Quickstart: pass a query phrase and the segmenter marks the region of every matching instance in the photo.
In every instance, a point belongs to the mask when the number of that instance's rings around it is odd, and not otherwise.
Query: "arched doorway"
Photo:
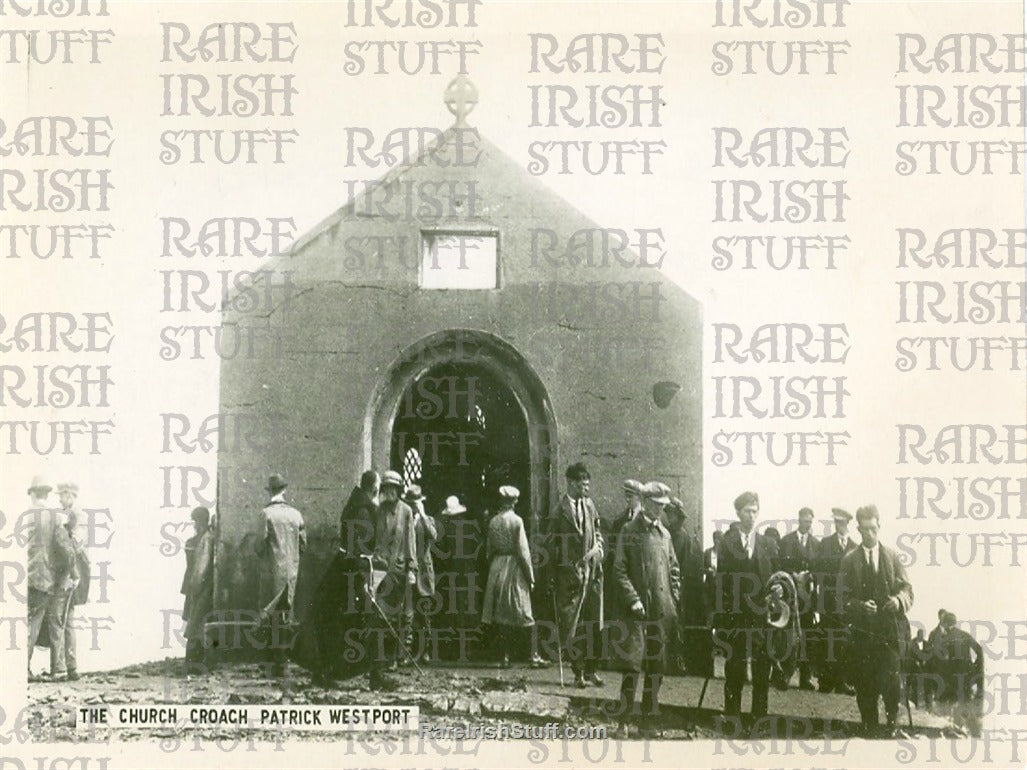
[[[522,490],[520,511],[533,533],[538,517],[546,515],[557,492],[557,424],[544,385],[515,347],[490,333],[456,328],[426,337],[405,349],[384,375],[369,404],[365,420],[364,467],[411,472],[418,464],[409,450],[414,448],[420,461],[420,483],[428,497],[428,510],[436,512],[449,494],[466,494],[468,504],[492,507],[497,486],[510,482]]]
[[[487,521],[485,510],[495,511],[498,486],[512,483],[522,491],[518,509],[534,542],[540,518],[546,515],[557,492],[556,422],[544,386],[520,353],[505,341],[481,331],[449,330],[425,338],[406,349],[384,375],[370,403],[365,424],[365,468],[393,468],[422,487],[427,497],[426,512],[438,515],[448,495],[457,495],[468,509],[463,515],[438,517],[439,540],[434,548],[438,604],[433,612],[430,648],[425,650],[417,640],[417,649],[443,659],[465,660],[487,655],[490,645],[480,625],[481,601],[488,575],[484,538]]]

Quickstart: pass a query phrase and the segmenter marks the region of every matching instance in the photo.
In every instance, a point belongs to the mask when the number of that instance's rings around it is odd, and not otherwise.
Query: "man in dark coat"
[[[862,545],[842,558],[840,588],[852,632],[849,654],[851,676],[856,688],[856,696],[865,735],[875,735],[878,729],[878,698],[883,698],[886,714],[886,737],[892,737],[895,733],[899,699],[901,663],[910,639],[910,629],[906,614],[913,604],[913,590],[903,566],[896,553],[878,541],[880,521],[877,506],[869,505],[858,509],[856,518]]]
[[[662,676],[666,668],[668,651],[676,638],[677,610],[680,593],[680,573],[671,535],[660,522],[661,513],[670,500],[667,486],[651,482],[645,487],[646,505],[643,514],[628,521],[621,530],[614,562],[613,580],[629,613],[627,639],[617,652],[625,670],[620,691],[619,730],[621,737],[626,737],[626,717],[631,714],[641,717],[641,730],[644,734],[654,730],[652,720],[659,714],[658,697]],[[634,711],[634,700],[639,680],[644,677],[640,714]]]
[[[848,534],[848,527],[853,515],[842,508],[832,508],[834,532],[820,542],[817,550],[815,576],[818,591],[817,608],[821,616],[819,632],[820,641],[819,664],[819,692],[836,692],[852,696],[854,692],[847,682],[844,661],[846,657],[846,621],[844,607],[844,598],[839,595],[838,585],[841,562],[843,557],[858,547]]]
[[[604,542],[600,527],[600,517],[589,495],[590,475],[584,463],[575,463],[567,468],[566,475],[568,490],[561,498],[556,509],[549,518],[546,539],[548,562],[552,567],[558,631],[565,653],[570,660],[577,687],[582,688],[590,684],[601,685],[602,681],[596,673],[597,660],[601,653],[600,633],[603,622],[603,574]]]
[[[814,515],[812,509],[805,507],[798,511],[798,529],[783,536],[780,547],[781,567],[792,575],[798,591],[797,601],[800,611],[800,622],[804,633],[810,632],[814,628],[816,603],[813,587],[814,580],[813,575],[819,542],[811,532]],[[805,690],[814,690],[811,679],[811,667],[805,644],[799,649],[799,688]]]
[[[766,615],[769,579],[778,567],[778,546],[772,539],[755,533],[755,524],[759,511],[759,499],[757,493],[745,492],[733,501],[739,525],[725,533],[718,556],[717,580],[721,599],[719,607],[723,614],[717,625],[724,631],[723,638],[728,647],[725,667],[724,712],[725,717],[741,718],[741,696],[746,677],[746,660],[752,659],[752,717],[757,720],[767,715],[771,661],[767,645],[767,628]]]

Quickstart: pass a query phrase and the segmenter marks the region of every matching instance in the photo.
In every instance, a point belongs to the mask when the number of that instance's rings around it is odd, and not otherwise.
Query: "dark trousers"
[[[839,690],[847,683],[848,675],[844,662],[847,656],[847,644],[843,643],[845,624],[840,616],[826,616],[822,621],[819,630],[821,639],[818,649],[818,660],[819,664],[818,679],[821,691],[828,692]]]
[[[743,629],[732,631],[728,637],[730,648],[725,664],[724,711],[725,716],[739,716],[741,712],[741,696],[746,677],[746,659],[752,659],[752,715],[758,718],[768,715],[768,708],[770,678],[772,665],[766,649],[764,629],[753,627],[750,633]]]
[[[632,717],[644,719],[656,717],[659,713],[658,697],[663,675],[658,672],[647,671],[643,672],[624,672],[621,684],[618,715],[621,722],[626,721],[628,717]],[[640,708],[636,707],[635,697],[640,679],[643,683]]]
[[[659,713],[658,697],[667,656],[666,643],[660,628],[655,624],[647,623],[640,629],[641,657],[638,663],[638,671],[629,670],[624,673],[621,684],[618,714],[622,723],[630,716],[644,720],[655,718]],[[642,683],[641,710],[636,709],[635,696],[640,679]]]
[[[581,620],[567,650],[568,656],[572,670],[575,675],[588,677],[596,672],[598,660],[601,654],[601,630],[597,621],[589,620]]]
[[[892,724],[897,718],[900,688],[900,662],[897,650],[886,643],[872,638],[861,638],[853,643],[854,650],[852,676],[856,692],[856,698],[863,725],[870,727],[878,725],[879,718],[878,705],[879,697],[884,701],[886,719]]]

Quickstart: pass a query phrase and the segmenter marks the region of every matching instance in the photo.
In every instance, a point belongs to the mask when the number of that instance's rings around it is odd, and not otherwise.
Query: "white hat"
[[[466,512],[466,507],[461,504],[458,497],[454,495],[447,497],[446,506],[442,513],[448,515],[454,515]]]

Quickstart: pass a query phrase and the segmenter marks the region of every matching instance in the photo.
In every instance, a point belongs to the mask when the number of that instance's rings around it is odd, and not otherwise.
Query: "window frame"
[[[434,227],[422,227],[419,232],[419,253],[417,272],[417,285],[419,290],[430,291],[496,291],[502,289],[502,242],[499,228],[486,226],[460,227],[432,226]],[[493,238],[495,242],[495,280],[493,286],[476,288],[464,287],[424,287],[424,276],[425,262],[431,240],[441,236]]]

